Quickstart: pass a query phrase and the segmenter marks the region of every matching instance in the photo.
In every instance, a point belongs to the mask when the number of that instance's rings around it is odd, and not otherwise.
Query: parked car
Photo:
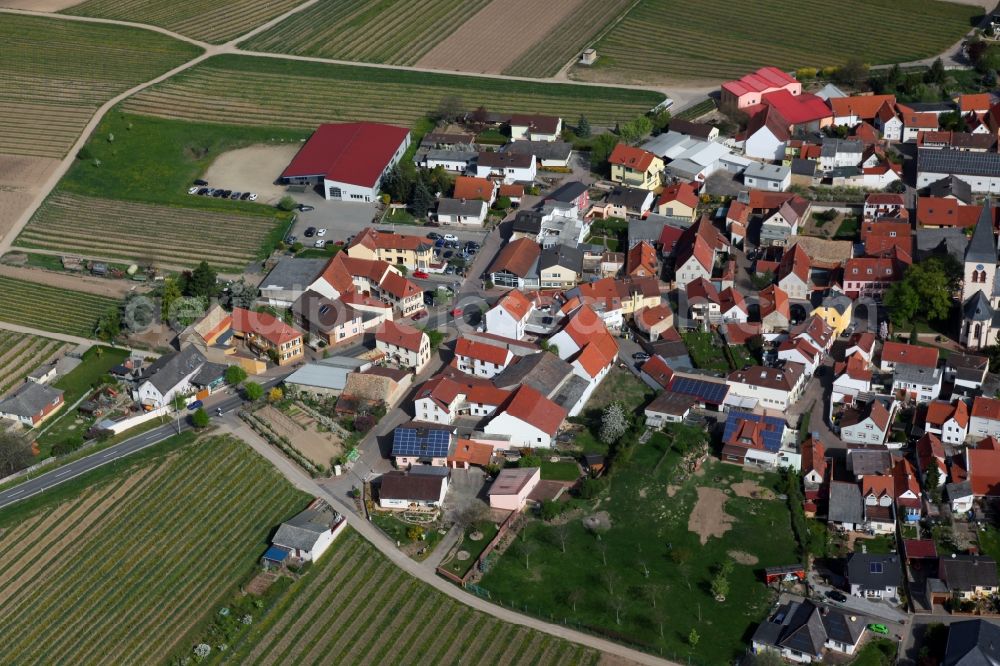
[[[219,198],[223,196],[223,190],[222,190],[217,189],[212,191],[211,196],[214,198]]]
[[[645,361],[649,360],[650,356],[648,353],[642,352],[637,352],[632,355],[633,360],[638,361]]]
[[[303,204],[298,205],[298,210],[302,212],[306,212],[315,210],[314,206]]]
[[[242,192],[234,191],[230,196],[231,201],[232,200],[239,200],[242,195]]]
[[[436,248],[440,248],[444,247],[445,243],[444,239],[440,238],[435,241],[435,246]]]
[[[305,230],[304,235],[305,237],[310,238],[316,235],[317,231],[315,227],[309,227]]]
[[[191,403],[187,405],[187,409],[192,411],[202,407],[204,403],[200,400],[196,400]]]
[[[460,317],[463,313],[463,308],[461,307],[456,307],[451,310],[450,314],[455,317]]]
[[[297,236],[293,235],[290,235],[286,237],[285,242],[287,245],[291,245],[298,241]]]
[[[205,195],[210,193],[211,192],[210,188],[205,187],[201,187],[203,188],[198,189],[197,194],[200,196],[205,196]]]
[[[247,192],[243,192],[240,198],[240,199],[245,201],[249,199],[251,193]]]
[[[452,257],[455,253],[451,250],[446,250],[442,255],[444,259],[448,259]]]
[[[314,247],[317,248],[323,248],[325,247],[325,243],[322,239],[317,239],[314,243]]]
[[[412,316],[413,321],[414,320],[418,320],[423,318],[427,316],[428,314],[426,310],[420,310]]]
[[[867,628],[874,633],[885,635],[889,634],[888,628],[883,624],[869,624]]]
[[[447,275],[453,275],[457,272],[454,266],[449,264],[445,269],[444,272]]]
[[[250,201],[256,201],[258,195],[255,193],[250,193],[249,198]]]
[[[444,236],[444,240],[448,242],[456,242],[458,241],[458,237],[453,234],[445,234]]]
[[[435,240],[435,241],[441,238],[441,235],[435,232],[429,232],[425,237],[431,240]]]
[[[201,179],[196,179],[193,181],[193,185],[198,186],[207,186],[208,184],[209,183],[205,180]]]
[[[318,237],[322,237],[326,235],[328,229],[324,228],[319,228],[316,233]]]
[[[189,195],[193,195],[195,194],[199,191],[199,187],[197,186],[193,186],[195,187],[191,187],[187,190]]]
[[[413,272],[412,277],[420,279],[425,279],[429,278],[429,274],[424,271],[418,270]]]
[[[825,593],[826,597],[834,601],[841,603],[845,603],[847,600],[847,596],[841,592],[837,590],[830,590]]]

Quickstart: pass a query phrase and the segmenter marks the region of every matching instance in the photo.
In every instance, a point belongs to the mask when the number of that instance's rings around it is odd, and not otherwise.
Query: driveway
[[[294,193],[290,194],[297,202],[315,207],[315,210],[296,213],[298,218],[291,232],[305,245],[311,246],[314,239],[305,239],[304,232],[307,227],[326,228],[327,233],[323,240],[343,240],[371,226],[376,213],[374,204],[334,201],[327,201],[314,191],[310,190],[304,193]]]

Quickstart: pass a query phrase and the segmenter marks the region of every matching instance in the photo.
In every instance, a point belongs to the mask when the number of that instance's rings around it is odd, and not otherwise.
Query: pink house
[[[781,90],[787,90],[791,95],[796,96],[800,95],[802,91],[801,83],[784,72],[774,67],[764,67],[737,80],[725,82],[721,87],[721,104],[722,109],[739,110],[761,103],[764,94]]]
[[[540,481],[540,468],[536,467],[528,468],[511,468],[501,470],[489,490],[490,507],[510,511],[519,511],[525,506],[528,497]]]

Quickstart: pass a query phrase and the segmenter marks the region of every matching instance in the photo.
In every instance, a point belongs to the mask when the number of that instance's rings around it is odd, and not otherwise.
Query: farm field
[[[0,395],[4,394],[22,383],[27,375],[35,369],[72,347],[70,344],[44,337],[0,330]]]
[[[595,88],[551,83],[512,81],[464,76],[256,58],[250,56],[228,55],[216,57],[125,100],[122,106],[126,112],[191,121],[244,125],[313,129],[318,123],[366,120],[411,126],[437,109],[444,98],[457,96],[470,110],[483,105],[492,111],[516,113],[531,112],[576,118],[583,113],[594,126],[613,126],[616,122],[629,120],[651,109],[665,98],[661,93],[610,87]]]
[[[260,255],[263,242],[280,224],[267,208],[254,215],[241,212],[226,213],[190,208],[93,198],[63,192],[49,196],[14,242],[17,247],[46,249],[104,259],[124,259],[175,267],[193,267],[204,259],[217,268],[239,272]]]
[[[98,107],[112,97],[199,55],[199,48],[150,31],[121,26],[92,24],[30,16],[6,14],[0,24],[0,44],[4,45],[0,86],[0,153],[55,158],[63,157]]]
[[[509,664],[596,664],[601,653],[521,626],[503,622],[468,607],[432,589],[397,568],[358,534],[348,529],[312,570],[298,580],[241,642],[231,646],[219,662],[267,664],[305,663],[344,664],[380,663],[445,664],[470,663]]]
[[[678,11],[674,0],[642,0],[595,45],[599,58],[594,67],[574,66],[573,76],[581,79],[656,83],[688,79],[713,80],[737,77],[761,66],[772,65],[785,69],[839,65],[854,55],[871,64],[909,61],[934,56],[953,44],[972,28],[971,17],[983,15],[982,7],[931,0],[846,0],[837,5],[834,17],[830,5],[822,0],[794,0],[782,4],[763,0],[748,0],[740,5],[740,21],[732,21],[733,4],[725,0],[709,0],[699,3],[697,11]],[[725,48],[705,48],[718,40],[718,27],[726,24]],[[886,30],[884,16],[895,16],[891,29]],[[817,31],[822,30],[821,46],[817,48]],[[641,41],[634,38],[639,34],[646,36]]]
[[[542,617],[566,618],[569,625],[580,626],[677,661],[698,665],[731,663],[745,652],[744,633],[767,614],[773,595],[758,575],[762,567],[799,562],[787,504],[776,496],[777,475],[754,474],[710,459],[698,473],[692,474],[678,451],[704,441],[704,431],[693,427],[675,426],[631,450],[631,456],[611,471],[610,490],[598,500],[573,500],[574,511],[561,527],[532,518],[505,554],[489,559],[488,570],[480,584],[492,599]],[[724,603],[714,600],[709,583],[722,563],[730,561],[729,590]],[[585,517],[604,525],[599,539],[582,524]],[[690,647],[687,639],[693,628],[703,639]]]
[[[382,0],[373,3],[368,0],[320,0],[316,4],[240,44],[243,49],[354,61],[407,65],[413,65],[444,36],[449,34],[488,4],[491,0]]]
[[[5,634],[4,659],[19,663],[151,663],[170,653],[204,615],[250,573],[274,526],[305,507],[309,498],[289,485],[270,465],[237,439],[213,436],[129,465],[97,485],[77,484],[75,494],[55,493],[62,501],[41,504],[27,516],[20,504],[0,514],[0,524],[6,531],[0,550],[0,597],[5,609],[0,625]]]
[[[130,21],[158,26],[189,37],[211,43],[222,43],[235,38],[295,7],[304,0],[226,0],[222,2],[212,2],[205,0],[86,0],[60,12],[65,14]]]
[[[42,330],[88,338],[92,336],[99,317],[113,307],[117,307],[120,303],[115,299],[77,291],[71,291],[27,281],[0,276],[0,321],[36,328]]]
[[[531,47],[521,53],[503,70],[504,74],[540,78],[554,76],[568,63],[574,60],[604,26],[626,9],[632,0],[581,0],[576,9],[534,43]]]

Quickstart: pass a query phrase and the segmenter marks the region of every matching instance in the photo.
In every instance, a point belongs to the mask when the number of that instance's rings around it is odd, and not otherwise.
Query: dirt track
[[[583,0],[551,0],[541,3],[536,0],[492,0],[492,2],[459,27],[456,31],[442,40],[419,60],[415,66],[454,71],[457,67],[464,71],[484,73],[501,73],[530,48],[578,8]]]
[[[145,290],[135,282],[127,280],[116,280],[79,275],[60,273],[38,269],[5,265],[0,265],[0,276],[15,278],[56,287],[116,298],[122,298],[132,290],[138,291]]]
[[[732,526],[733,517],[725,513],[725,505],[728,498],[725,492],[717,488],[705,487],[697,487],[698,500],[689,517],[688,530],[699,535],[700,543],[704,546],[710,537],[722,537]]]
[[[43,12],[57,12],[81,3],[84,0],[0,0],[0,7],[14,9]]]

